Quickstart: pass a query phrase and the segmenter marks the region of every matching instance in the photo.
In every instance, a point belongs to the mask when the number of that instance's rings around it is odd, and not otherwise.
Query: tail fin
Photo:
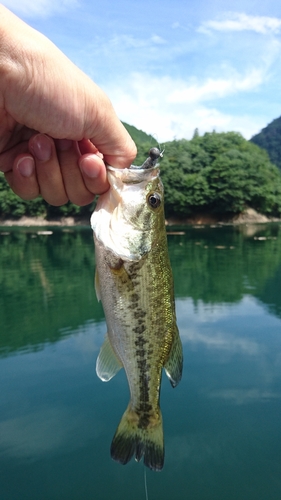
[[[139,461],[144,457],[144,464],[152,470],[159,471],[163,468],[164,460],[164,444],[162,422],[162,418],[160,408],[158,415],[154,415],[143,425],[142,425],[140,416],[129,407],[128,407],[123,416],[120,422],[111,444],[111,457],[123,465],[129,462],[134,455],[136,460]]]

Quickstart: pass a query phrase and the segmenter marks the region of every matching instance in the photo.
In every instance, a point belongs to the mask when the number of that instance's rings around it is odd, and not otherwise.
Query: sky
[[[280,0],[114,0],[2,0],[2,3],[30,25],[48,37],[77,65],[95,81],[109,96],[120,119],[154,136],[159,143],[175,139],[191,139],[197,127],[200,135],[215,130],[219,132],[238,131],[248,140],[281,114],[281,4]]]

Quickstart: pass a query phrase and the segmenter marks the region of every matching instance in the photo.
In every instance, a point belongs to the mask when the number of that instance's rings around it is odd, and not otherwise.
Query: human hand
[[[109,100],[102,90],[89,78],[85,75],[45,37],[24,23],[0,4],[0,168],[14,192],[22,198],[28,200],[36,198],[40,194],[51,205],[62,205],[69,200],[78,205],[90,204],[96,194],[100,194],[108,190],[105,162],[120,168],[128,167],[132,162],[136,154],[135,144],[117,117]]]

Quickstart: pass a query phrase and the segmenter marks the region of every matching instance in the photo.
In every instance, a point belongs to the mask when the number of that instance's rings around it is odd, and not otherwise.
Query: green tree
[[[267,153],[245,139],[239,134],[232,132],[220,134],[213,132],[200,137],[196,135],[191,141],[173,141],[166,145],[165,157],[161,163],[162,175],[166,192],[166,215],[186,215],[192,212],[204,211],[222,213],[240,213],[247,205],[261,212],[274,215],[279,215],[281,211],[281,175],[277,168],[270,163]]]

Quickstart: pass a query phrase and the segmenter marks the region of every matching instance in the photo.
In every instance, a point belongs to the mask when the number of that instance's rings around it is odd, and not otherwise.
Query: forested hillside
[[[281,116],[271,122],[269,125],[261,130],[261,132],[251,138],[251,142],[266,150],[267,151],[271,161],[273,163],[281,170]]]
[[[263,214],[278,216],[281,212],[281,174],[277,167],[270,162],[268,154],[257,146],[246,140],[238,133],[233,132],[223,133],[212,132],[200,136],[196,132],[192,140],[176,140],[166,143],[164,157],[161,162],[161,174],[165,189],[165,208],[167,216],[174,215],[183,217],[190,214],[201,212],[207,213],[234,214],[240,213],[246,206],[251,207]],[[145,145],[140,145],[138,149],[139,164],[146,155]]]
[[[136,144],[148,143],[152,146],[150,147],[157,146],[157,142],[155,138],[151,135],[146,134],[146,133],[139,129],[138,129],[134,126],[128,124],[124,122],[122,122]]]
[[[236,214],[241,212],[247,207],[251,207],[263,214],[280,217],[281,213],[281,171],[270,162],[267,152],[251,142],[247,141],[239,134],[234,132],[222,133],[206,133],[201,137],[196,130],[192,140],[174,140],[165,144],[164,157],[161,161],[161,174],[165,189],[165,208],[167,216],[185,217],[191,214],[202,213]],[[80,215],[89,215],[95,204],[80,208],[70,203],[61,207],[52,207],[40,198],[27,202],[20,199],[11,191],[2,175],[0,179],[0,216],[19,217],[23,215],[35,216],[40,215],[50,218],[55,216]],[[156,144],[155,139],[134,127],[124,124],[130,131],[138,147],[138,155],[134,163],[140,165],[146,159],[150,148]]]

